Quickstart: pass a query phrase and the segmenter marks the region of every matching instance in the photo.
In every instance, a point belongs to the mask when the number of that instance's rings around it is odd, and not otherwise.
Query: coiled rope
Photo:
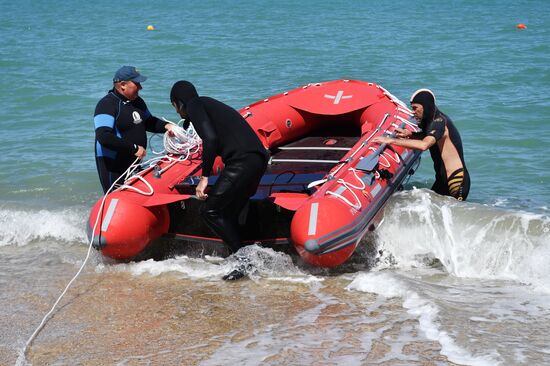
[[[186,160],[195,153],[199,151],[202,143],[202,141],[191,123],[186,131],[179,123],[183,123],[183,119],[176,123],[163,118],[165,122],[173,124],[175,126],[170,133],[164,133],[163,140],[164,150],[158,152],[152,149],[152,153],[157,156],[150,159],[142,163],[134,163],[126,175],[124,182],[119,188],[121,190],[130,190],[143,195],[149,196],[154,194],[154,189],[139,173],[135,173],[138,167],[144,168],[158,166],[161,162],[172,163]],[[144,191],[132,185],[135,180],[139,180],[144,183],[148,190]],[[149,141],[155,136],[157,135],[152,135]],[[158,172],[163,173],[165,169]]]

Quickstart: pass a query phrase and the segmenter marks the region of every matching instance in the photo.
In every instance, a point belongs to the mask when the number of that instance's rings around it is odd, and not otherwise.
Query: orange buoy
[[[516,28],[519,29],[525,29],[527,28],[525,24],[521,23],[520,23],[516,25]]]
[[[156,29],[155,28],[153,25],[148,25],[147,28],[147,30],[151,31]]]

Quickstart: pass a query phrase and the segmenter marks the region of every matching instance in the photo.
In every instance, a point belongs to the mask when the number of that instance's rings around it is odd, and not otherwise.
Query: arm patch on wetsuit
[[[115,122],[114,116],[107,114],[99,114],[95,116],[94,117],[95,130],[101,127],[107,127],[111,129],[113,129]]]
[[[436,140],[437,141],[442,138],[445,132],[445,123],[443,119],[441,118],[437,118],[431,122],[426,129],[426,136],[433,136]]]
[[[115,125],[115,121],[117,113],[117,106],[118,102],[108,95],[107,95],[98,102],[95,109],[94,116],[94,121],[95,129],[102,127],[106,127],[114,129]]]

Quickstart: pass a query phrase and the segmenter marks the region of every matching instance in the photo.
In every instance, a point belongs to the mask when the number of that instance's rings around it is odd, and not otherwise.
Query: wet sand
[[[379,365],[422,365],[453,364],[440,354],[440,345],[418,334],[418,322],[406,314],[399,301],[386,300],[380,304],[376,296],[344,290],[348,282],[340,277],[329,277],[317,284],[290,283],[265,279],[224,282],[220,280],[192,280],[177,274],[166,273],[159,276],[142,275],[136,276],[126,273],[95,273],[92,268],[80,277],[31,346],[26,359],[34,365],[181,365],[342,365],[359,365],[375,363]],[[46,294],[34,293],[18,297],[13,305],[20,310],[13,315],[11,332],[18,328],[20,337],[31,334],[41,318],[50,308],[58,294],[53,285]],[[0,351],[0,364],[15,364],[16,350],[3,342]],[[58,278],[59,292],[63,289],[64,280]]]

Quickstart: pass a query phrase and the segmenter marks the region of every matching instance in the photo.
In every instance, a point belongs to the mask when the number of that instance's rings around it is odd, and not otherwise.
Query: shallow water
[[[244,364],[348,364],[419,365],[448,364],[484,365],[505,364],[544,364],[550,360],[547,337],[550,316],[550,293],[546,286],[548,273],[539,262],[544,260],[550,220],[533,214],[521,214],[451,200],[423,190],[414,189],[394,196],[387,205],[384,222],[376,234],[366,237],[359,252],[343,267],[329,271],[307,266],[297,256],[254,246],[241,251],[255,266],[249,278],[234,282],[221,281],[221,277],[235,266],[235,259],[181,255],[161,261],[148,260],[123,264],[105,260],[96,253],[31,347],[26,360],[33,364],[172,364],[199,365]],[[86,247],[70,236],[70,225],[66,225],[67,240],[59,246],[59,239],[30,238],[23,246],[6,245],[3,249],[2,278],[2,345],[0,355],[4,363],[13,363],[24,344],[24,335],[30,334],[76,271],[85,255]],[[452,221],[457,232],[444,236],[445,219]],[[443,208],[449,211],[439,219],[423,222],[422,217],[436,217]],[[516,238],[505,249],[499,246],[503,237]],[[498,222],[507,222],[507,231],[498,228]],[[480,214],[491,226],[471,213],[472,209]],[[522,253],[505,253],[514,247]],[[75,214],[61,211],[60,216]]]

